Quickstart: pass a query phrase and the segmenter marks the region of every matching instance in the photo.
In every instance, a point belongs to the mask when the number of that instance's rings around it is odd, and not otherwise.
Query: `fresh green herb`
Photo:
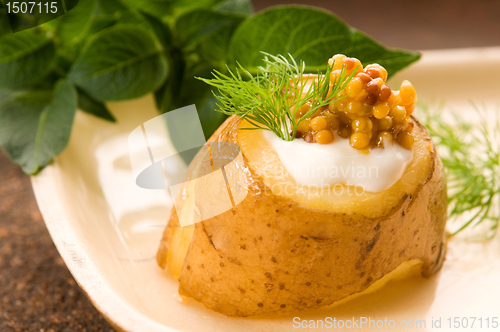
[[[25,30],[13,33],[0,0],[0,127],[0,133],[12,133],[11,128],[33,128],[34,124],[42,122],[42,106],[59,103],[68,107],[65,114],[74,114],[77,106],[84,111],[109,121],[115,120],[104,104],[109,101],[136,98],[149,93],[154,93],[159,111],[165,112],[196,103],[206,138],[227,118],[225,114],[214,111],[216,101],[211,87],[194,77],[208,77],[213,70],[230,76],[228,68],[235,72],[237,62],[254,75],[266,64],[262,60],[261,50],[272,54],[291,54],[294,61],[307,63],[304,73],[315,73],[327,70],[325,60],[338,53],[359,58],[364,63],[380,62],[391,74],[419,59],[418,53],[387,49],[346,24],[330,13],[305,6],[289,6],[275,7],[253,15],[250,0],[204,0],[196,1],[174,0],[170,1],[148,0],[80,0],[67,3],[67,13],[55,19],[33,15],[17,15],[14,31]],[[24,171],[31,174],[42,168],[67,145],[73,116],[65,116],[56,122],[61,130],[44,130],[43,139],[51,148],[43,149],[43,156],[32,153],[32,147],[37,146],[35,135],[3,137],[0,144],[13,161],[23,166]],[[70,102],[55,90],[59,81],[64,81],[76,94],[76,102]],[[23,110],[37,110],[28,115]],[[37,105],[33,105],[30,97],[36,99]]]
[[[214,95],[220,102],[218,111],[227,115],[237,114],[245,119],[255,127],[241,129],[262,129],[269,130],[285,141],[294,140],[299,123],[314,114],[319,108],[341,99],[339,92],[343,90],[351,80],[355,72],[354,70],[348,77],[344,66],[339,76],[332,83],[330,91],[330,79],[331,67],[327,66],[326,73],[317,73],[317,78],[305,74],[305,64],[302,60],[298,64],[290,54],[290,61],[282,55],[275,56],[264,52],[264,59],[265,67],[259,67],[259,73],[255,76],[241,66],[233,72],[228,68],[228,75],[215,70],[213,74],[214,79],[199,79],[217,89]],[[295,112],[306,103],[312,104],[309,111],[299,118],[295,118]],[[306,91],[307,80],[311,80],[309,87]]]
[[[497,113],[485,114],[486,112],[474,107],[480,119],[480,123],[473,123],[454,113],[447,118],[439,110],[431,112],[428,106],[424,106],[424,122],[438,149],[442,161],[446,169],[447,176],[449,211],[450,219],[460,226],[450,235],[455,235],[466,229],[480,225],[487,228],[479,233],[486,238],[491,238],[496,234],[500,221],[500,119]]]

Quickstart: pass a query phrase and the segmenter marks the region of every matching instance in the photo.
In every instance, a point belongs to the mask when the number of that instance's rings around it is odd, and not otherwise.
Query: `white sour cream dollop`
[[[287,172],[294,178],[297,183],[302,185],[322,187],[343,184],[362,187],[365,191],[374,192],[379,192],[389,188],[401,178],[413,157],[413,151],[387,141],[384,142],[385,149],[377,148],[373,149],[367,154],[350,147],[349,140],[336,136],[334,142],[327,144],[308,143],[301,139],[295,139],[291,141],[285,141],[278,137],[272,132],[263,130],[263,135],[278,155]]]

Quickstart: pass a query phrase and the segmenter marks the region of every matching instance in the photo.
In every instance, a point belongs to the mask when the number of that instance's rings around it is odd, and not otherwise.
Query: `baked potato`
[[[158,264],[179,280],[179,293],[203,303],[206,307],[229,316],[248,316],[296,311],[327,306],[350,296],[364,291],[405,262],[421,262],[421,275],[428,277],[437,272],[442,265],[446,252],[445,229],[447,210],[445,172],[434,146],[424,127],[415,118],[413,159],[400,179],[388,189],[377,193],[366,192],[362,195],[346,194],[340,197],[336,195],[301,195],[299,190],[272,192],[279,180],[299,187],[288,174],[284,177],[262,172],[264,168],[281,168],[279,158],[263,137],[262,130],[250,131],[238,130],[248,125],[239,116],[231,116],[211,138],[209,142],[230,142],[240,146],[244,161],[247,196],[238,205],[224,213],[199,222],[194,226],[180,227],[178,213],[174,208],[157,255]],[[197,160],[190,165],[188,173],[196,172]]]
[[[359,60],[338,54],[329,59],[326,74],[304,75],[302,67],[282,56],[270,56],[259,77],[245,81],[238,75],[214,74],[215,80],[204,80],[220,90],[221,111],[232,115],[210,139],[207,149],[202,149],[190,166],[163,237],[157,257],[159,265],[179,280],[179,293],[203,303],[206,307],[229,316],[248,316],[289,312],[331,305],[377,289],[391,278],[404,276],[417,269],[425,278],[437,272],[442,265],[446,253],[445,231],[447,200],[444,169],[426,129],[412,116],[416,101],[416,91],[409,81],[403,81],[399,91],[392,91],[386,83],[387,71],[377,63],[363,67]],[[362,192],[349,180],[360,181],[359,175],[337,179],[330,173],[323,175],[321,185],[316,185],[316,179],[300,175],[299,169],[313,172],[322,167],[348,166],[351,162],[364,168],[373,164],[384,172],[380,179],[365,181]],[[217,170],[213,151],[224,145],[237,146],[240,152],[225,172],[229,196],[225,197],[222,175],[208,175]],[[194,227],[179,227],[190,223],[197,223]]]

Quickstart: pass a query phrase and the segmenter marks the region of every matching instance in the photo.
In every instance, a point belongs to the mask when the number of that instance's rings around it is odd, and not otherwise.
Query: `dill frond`
[[[317,72],[317,76],[306,91],[304,86],[308,76],[305,72],[305,64],[301,60],[298,64],[290,54],[288,59],[280,54],[276,56],[263,52],[265,66],[258,68],[258,73],[253,75],[239,64],[236,70],[232,71],[227,67],[228,75],[215,70],[212,79],[197,78],[216,88],[215,96],[218,100],[218,111],[228,115],[238,115],[247,120],[255,128],[241,128],[245,129],[260,129],[269,130],[285,141],[294,140],[299,123],[309,117],[322,107],[345,97],[338,95],[351,80],[356,70],[348,76],[344,67],[334,82],[330,81],[331,66],[327,66],[326,73]],[[295,110],[307,103],[312,103],[309,111],[297,120],[294,114]]]
[[[452,113],[449,119],[444,118],[441,110],[431,112],[428,106],[423,106],[424,122],[435,143],[446,171],[448,188],[449,217],[458,227],[450,234],[453,236],[469,228],[473,228],[479,225],[485,226],[486,230],[480,234],[480,238],[491,238],[495,236],[500,222],[500,119],[498,112],[486,115],[486,111],[474,106],[474,110],[480,119],[479,123],[472,123],[456,113]]]

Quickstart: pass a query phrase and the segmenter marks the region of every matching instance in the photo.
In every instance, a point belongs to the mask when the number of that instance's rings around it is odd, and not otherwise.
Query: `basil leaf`
[[[104,104],[95,100],[82,91],[80,89],[78,92],[78,108],[83,111],[111,122],[116,122],[116,119],[110,112]]]
[[[73,86],[66,81],[62,80],[56,84],[54,91],[10,91],[7,97],[0,102],[0,144],[14,162],[20,165],[25,173],[34,174],[49,163],[55,155],[59,154],[66,146],[68,142],[77,105],[76,92]]]
[[[106,29],[91,39],[68,73],[68,79],[76,84],[93,98],[100,101],[122,100],[136,98],[157,89],[166,78],[168,71],[167,59],[161,52],[161,48],[157,45],[151,35],[142,29],[126,26],[117,26]]]
[[[42,33],[37,33],[32,29],[16,33],[9,34],[0,39],[0,87],[18,88],[30,84],[34,83],[39,80],[48,73],[55,58],[55,46],[52,40]]]
[[[377,62],[388,70],[388,74],[393,74],[397,71],[415,61],[420,57],[418,53],[387,49],[354,29],[349,28],[346,24],[329,12],[313,8],[294,6],[287,6],[283,7],[275,7],[261,12],[253,16],[242,23],[234,34],[229,51],[231,62],[237,61],[250,71],[256,71],[258,66],[263,65],[261,51],[273,54],[290,54],[296,59],[300,59],[304,61],[309,72],[326,69],[326,61],[335,54],[341,53],[350,56],[360,58],[365,65],[370,63]]]

